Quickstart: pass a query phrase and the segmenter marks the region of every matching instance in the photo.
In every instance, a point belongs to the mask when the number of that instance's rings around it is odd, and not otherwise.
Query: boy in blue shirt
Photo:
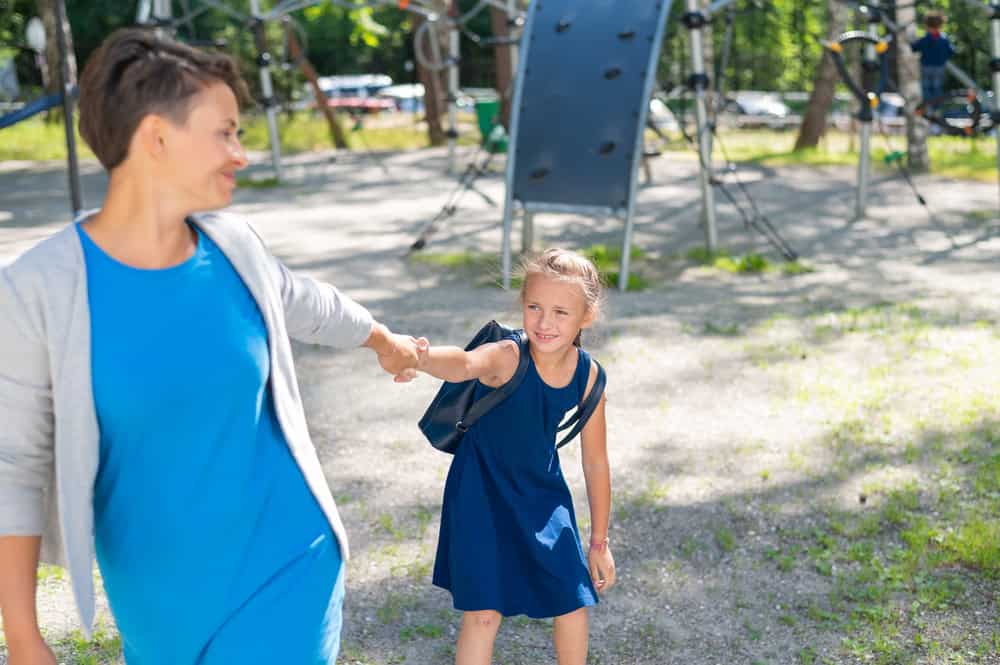
[[[925,103],[938,97],[944,93],[943,86],[946,74],[946,64],[956,51],[947,37],[941,30],[945,21],[944,15],[937,11],[931,11],[926,14],[924,21],[926,32],[922,38],[911,41],[910,45],[912,50],[921,54],[921,65],[922,71],[921,82],[923,99]]]

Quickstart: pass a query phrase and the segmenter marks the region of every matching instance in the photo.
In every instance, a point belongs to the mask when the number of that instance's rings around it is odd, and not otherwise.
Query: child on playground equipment
[[[550,249],[522,265],[521,301],[530,362],[526,375],[512,394],[468,428],[457,449],[446,481],[433,584],[452,592],[454,607],[464,612],[456,650],[456,665],[490,665],[495,638],[502,618],[522,614],[535,618],[554,618],[553,638],[559,665],[585,665],[588,651],[588,607],[598,602],[597,595],[615,584],[615,564],[608,545],[608,527],[611,504],[610,475],[606,449],[605,403],[603,397],[581,432],[583,465],[591,514],[591,535],[587,556],[581,545],[571,494],[562,472],[555,443],[556,430],[566,413],[580,403],[593,387],[598,373],[596,365],[580,346],[581,331],[593,323],[599,312],[602,289],[598,272],[590,261],[568,250]],[[427,346],[426,340],[418,340],[419,370],[452,383],[477,379],[476,399],[509,381],[519,365],[520,345],[509,338],[465,351],[459,347]]]
[[[947,63],[956,51],[947,36],[941,31],[946,19],[940,11],[928,11],[924,19],[925,35],[919,39],[912,39],[910,43],[912,51],[921,53],[921,80],[923,100],[926,103],[942,96]]]

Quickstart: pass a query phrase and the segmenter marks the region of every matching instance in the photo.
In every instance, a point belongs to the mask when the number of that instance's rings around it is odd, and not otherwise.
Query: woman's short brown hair
[[[159,38],[150,30],[138,28],[120,29],[106,39],[88,59],[80,79],[80,133],[105,168],[110,171],[126,159],[133,134],[144,117],[153,113],[162,115],[181,125],[187,120],[192,98],[210,85],[220,82],[231,88],[240,104],[249,99],[248,90],[233,59],[226,55],[201,51],[168,38]]]

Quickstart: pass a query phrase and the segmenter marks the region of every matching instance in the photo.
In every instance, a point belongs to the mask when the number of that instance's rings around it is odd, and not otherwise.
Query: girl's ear
[[[591,305],[587,307],[586,313],[582,322],[581,323],[581,329],[590,327],[596,320],[598,313],[596,307]]]

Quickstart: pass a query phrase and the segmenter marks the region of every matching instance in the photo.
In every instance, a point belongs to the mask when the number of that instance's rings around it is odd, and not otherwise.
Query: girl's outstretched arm
[[[595,587],[602,592],[614,585],[616,577],[615,565],[608,543],[608,537],[611,506],[611,489],[610,470],[607,453],[606,417],[605,412],[606,399],[603,395],[601,400],[581,433],[582,447],[582,464],[585,477],[591,517],[591,533],[588,557],[590,571]],[[596,379],[597,371],[596,365],[592,365],[587,391],[591,390]]]
[[[428,346],[418,340],[418,349],[419,357],[417,369],[440,379],[450,382],[459,382],[478,379],[485,384],[495,387],[507,382],[517,369],[520,351],[517,344],[511,340],[504,340],[497,342],[484,344],[470,351],[454,346]]]

